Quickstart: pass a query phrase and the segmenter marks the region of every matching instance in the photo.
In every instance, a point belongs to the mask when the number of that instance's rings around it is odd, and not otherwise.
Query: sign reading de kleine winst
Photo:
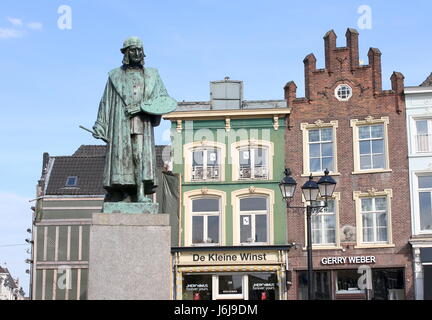
[[[203,264],[208,265],[212,264],[216,265],[225,264],[273,264],[281,262],[281,257],[277,251],[255,252],[243,252],[240,251],[236,252],[231,252],[227,253],[221,252],[201,252],[197,253],[193,252],[182,253],[179,258],[179,265],[188,265]]]

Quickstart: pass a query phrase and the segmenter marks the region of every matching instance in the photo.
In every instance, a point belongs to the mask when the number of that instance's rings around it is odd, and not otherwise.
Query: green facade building
[[[290,111],[284,100],[243,101],[243,82],[226,79],[222,81],[211,82],[211,102],[180,102],[176,110],[164,117],[172,122],[173,171],[181,175],[179,247],[173,248],[174,288],[177,299],[286,299],[286,271],[288,250],[286,226],[286,205],[281,196],[279,185],[285,166],[285,140],[286,118]]]

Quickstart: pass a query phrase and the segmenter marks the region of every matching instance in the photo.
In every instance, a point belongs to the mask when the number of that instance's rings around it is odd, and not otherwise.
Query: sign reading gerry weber
[[[321,264],[325,265],[344,264],[369,264],[376,263],[376,257],[374,256],[351,256],[347,257],[323,257],[321,260]]]

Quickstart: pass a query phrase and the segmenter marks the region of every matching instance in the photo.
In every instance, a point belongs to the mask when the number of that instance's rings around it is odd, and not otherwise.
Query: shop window
[[[247,197],[240,199],[240,241],[242,244],[255,243],[268,243],[268,201],[267,197]]]
[[[373,269],[372,273],[373,291],[372,300],[405,300],[404,283],[404,274],[403,269]]]
[[[183,295],[182,300],[212,300],[212,275],[184,275],[183,280]]]
[[[265,180],[269,179],[268,153],[268,149],[264,147],[247,147],[239,149],[239,180],[256,179],[261,179]]]
[[[330,282],[331,276],[329,271],[314,271],[313,274],[314,279],[315,297],[318,300],[331,300],[331,284]],[[308,300],[308,276],[306,271],[300,271],[298,274],[298,279],[299,283],[298,290],[298,298],[301,300]]]
[[[240,275],[220,275],[218,278],[219,284],[219,288],[218,293],[224,295],[242,295],[243,293],[243,275],[238,274]]]
[[[418,177],[418,193],[420,217],[420,230],[425,231],[432,232],[432,175],[422,175]]]
[[[355,270],[340,270],[336,272],[337,276],[336,286],[336,293],[339,294],[363,294],[364,292],[358,286],[358,282],[359,278],[361,275],[359,274],[357,269],[353,269]]]
[[[213,197],[202,197],[204,198],[192,199],[192,244],[219,244],[220,224],[220,199]]]
[[[248,275],[249,295],[249,300],[275,300],[279,295],[279,291],[277,277],[275,273],[254,273]]]
[[[424,284],[424,300],[432,300],[432,265],[423,265],[424,279],[423,286]]]

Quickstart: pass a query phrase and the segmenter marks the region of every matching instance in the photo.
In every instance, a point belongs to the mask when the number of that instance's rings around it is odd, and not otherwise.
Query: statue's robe
[[[134,172],[134,163],[132,155],[131,124],[130,116],[127,115],[126,110],[134,101],[133,90],[127,80],[126,70],[123,66],[109,72],[109,76],[99,108],[96,122],[93,128],[103,133],[102,137],[107,143],[103,184],[105,189],[120,187],[133,187],[137,185]],[[173,111],[177,104],[175,100],[169,97],[157,70],[153,68],[144,68],[144,92],[142,100],[142,107],[146,109],[140,113],[143,125],[142,169],[142,181],[152,181],[157,186],[156,159],[153,126],[159,126],[161,114],[166,113],[162,109]]]

